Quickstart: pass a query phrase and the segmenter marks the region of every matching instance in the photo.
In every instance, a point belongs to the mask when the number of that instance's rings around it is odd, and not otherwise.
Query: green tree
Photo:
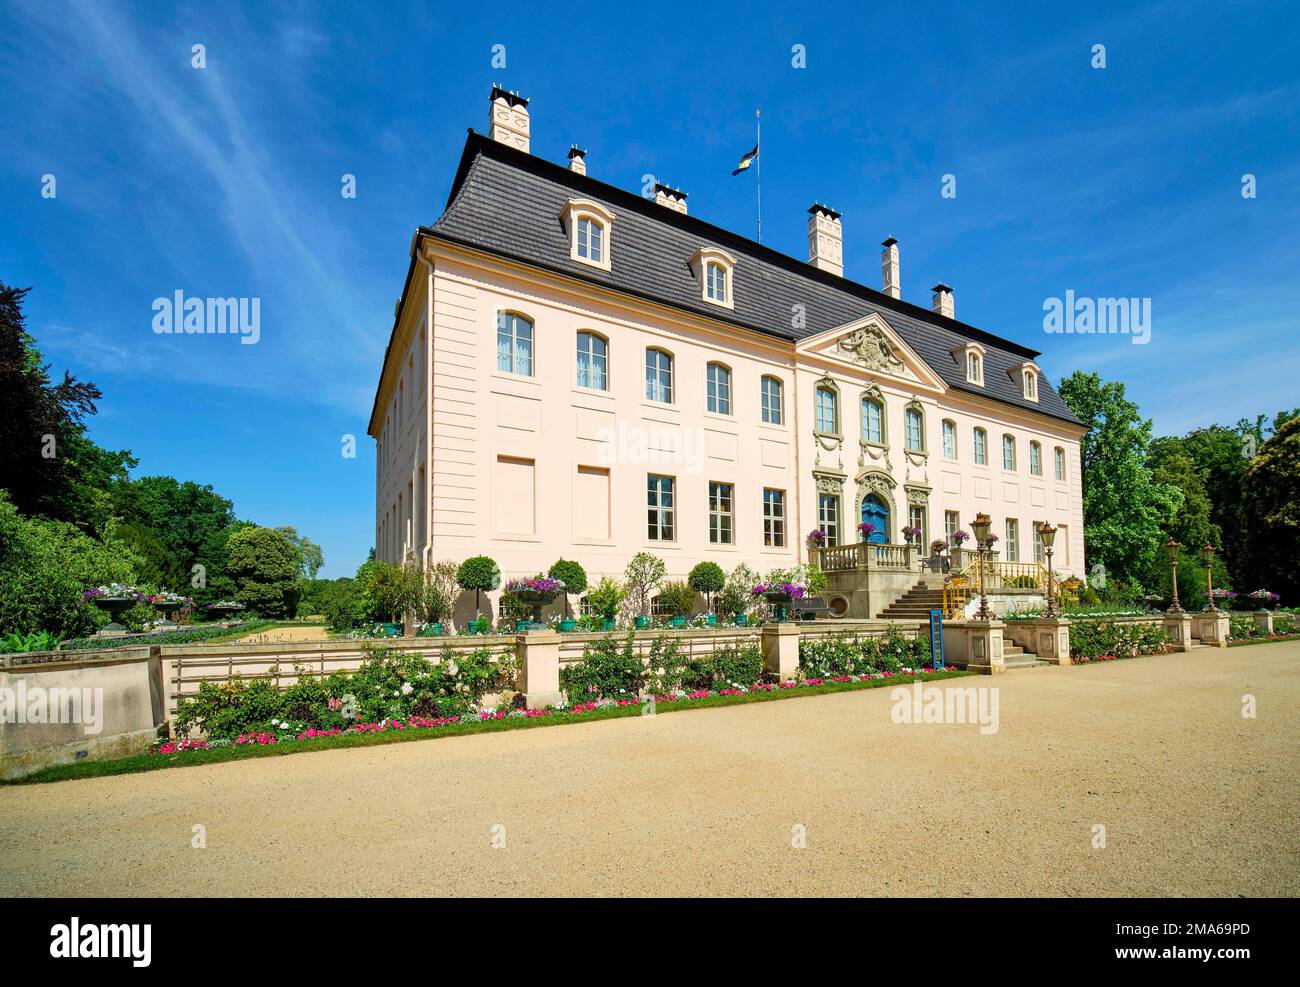
[[[707,596],[711,613],[714,608],[714,594],[724,588],[726,580],[724,572],[717,564],[711,561],[703,561],[694,566],[688,576],[688,582],[692,589]]]
[[[124,522],[134,527],[149,529],[166,550],[167,560],[162,565],[166,587],[182,593],[192,588],[193,569],[210,541],[236,523],[232,502],[216,493],[211,486],[178,480],[169,476],[147,476],[115,483],[112,490],[113,510]],[[208,571],[205,577],[210,580],[219,573]]]
[[[1107,580],[1123,579],[1133,584],[1150,578],[1161,552],[1162,534],[1176,510],[1179,499],[1175,489],[1155,481],[1146,463],[1151,437],[1151,421],[1140,416],[1137,406],[1126,398],[1123,383],[1102,380],[1099,375],[1078,371],[1060,382],[1059,393],[1088,430],[1081,440],[1084,531],[1089,559],[1104,566]]]
[[[320,546],[298,533],[294,526],[282,526],[275,529],[286,536],[299,552],[299,570],[302,577],[309,580],[315,579],[317,573],[324,564],[323,552]]]
[[[666,565],[663,560],[647,552],[637,552],[629,562],[624,572],[624,583],[625,597],[635,616],[649,616],[653,593],[666,576]]]
[[[236,598],[252,611],[267,617],[285,618],[295,614],[299,590],[297,549],[280,531],[249,525],[230,534],[226,548],[226,571],[236,584]]]
[[[568,594],[581,595],[588,588],[588,578],[585,570],[578,562],[566,560],[560,558],[550,567],[548,574],[551,578],[559,580],[565,584],[564,600],[566,617],[570,615]]]
[[[474,556],[461,563],[457,573],[458,584],[463,590],[475,592],[475,613],[481,615],[480,592],[494,590],[500,586],[501,572],[496,562],[487,556]]]
[[[1278,592],[1286,605],[1300,605],[1300,582],[1296,562],[1300,555],[1300,418],[1291,418],[1258,449],[1245,474],[1242,491],[1242,524],[1244,536],[1245,566],[1256,581],[1237,585],[1246,592],[1261,588]]]

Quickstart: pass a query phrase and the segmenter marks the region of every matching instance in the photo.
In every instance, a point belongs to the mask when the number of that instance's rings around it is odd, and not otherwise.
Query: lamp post
[[[1207,541],[1200,551],[1201,560],[1206,570],[1207,582],[1207,610],[1218,613],[1218,609],[1214,602],[1212,580],[1212,564],[1217,550]]]
[[[989,538],[991,519],[987,514],[979,513],[971,524],[977,543],[977,555],[980,573],[980,582],[981,604],[975,616],[976,620],[989,621],[995,615],[989,610],[986,592],[986,563],[987,555],[990,545]]]
[[[1171,537],[1164,546],[1171,564],[1171,575],[1172,601],[1168,613],[1179,614],[1184,612],[1179,601],[1177,579],[1177,563],[1181,544]]]
[[[1050,619],[1058,616],[1055,602],[1052,565],[1053,545],[1057,528],[1046,522],[1039,529],[1039,535],[1047,562],[1047,604],[1044,616]]]

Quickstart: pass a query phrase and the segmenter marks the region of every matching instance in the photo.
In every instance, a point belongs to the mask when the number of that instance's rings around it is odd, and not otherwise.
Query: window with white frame
[[[959,511],[944,511],[944,527],[946,540],[951,544],[951,537],[960,527]]]
[[[649,474],[647,482],[647,538],[653,541],[673,541],[675,537],[675,479],[670,476]]]
[[[1031,441],[1030,446],[1030,471],[1031,475],[1042,476],[1042,456],[1041,445],[1036,441]]]
[[[712,544],[733,544],[733,532],[734,522],[733,499],[734,488],[731,483],[719,482],[709,482],[709,539]]]
[[[1015,470],[1016,466],[1016,451],[1014,438],[1007,433],[1002,437],[1003,465],[1004,470]]]
[[[832,494],[820,494],[818,498],[818,528],[825,533],[827,546],[834,546],[840,544],[840,523],[839,496]]]
[[[611,270],[610,244],[614,215],[600,203],[586,199],[576,199],[567,201],[560,214],[570,239],[570,255],[572,259],[607,271]]]
[[[1006,561],[1011,562],[1018,562],[1018,519],[1008,518],[1005,523],[1005,543]]]
[[[699,285],[702,300],[717,305],[731,309],[734,308],[734,295],[733,276],[737,260],[727,252],[715,247],[703,247],[696,251],[687,262]]]
[[[673,359],[670,353],[656,348],[646,348],[646,400],[667,403],[673,403]]]
[[[916,540],[918,545],[924,546],[928,544],[928,528],[926,508],[922,505],[909,505],[909,526],[920,530],[921,534]]]
[[[974,462],[978,465],[987,465],[987,433],[983,428],[975,427],[973,434],[973,450]]]
[[[905,410],[905,438],[906,448],[910,451],[919,452],[925,451],[924,434],[924,420],[923,413],[919,407],[911,406]]]
[[[1022,375],[1023,386],[1023,395],[1026,399],[1037,401],[1037,374],[1033,369],[1025,368]]]
[[[839,433],[838,394],[834,388],[825,384],[820,384],[815,390],[815,427],[818,432],[835,435]]]
[[[705,265],[706,275],[706,297],[710,300],[723,304],[727,304],[728,294],[728,271],[721,262],[711,261]]]
[[[783,388],[780,380],[771,376],[762,376],[760,383],[760,393],[762,422],[770,424],[779,425],[783,424]]]
[[[1033,543],[1034,561],[1039,564],[1043,564],[1045,557],[1044,548],[1041,536],[1041,529],[1044,522],[1036,521],[1033,524]]]
[[[1058,447],[1054,449],[1055,469],[1055,480],[1060,481],[1065,481],[1065,453],[1063,448]]]
[[[500,371],[532,377],[533,369],[533,323],[525,317],[514,313],[502,312],[497,316],[497,366]]]
[[[763,492],[763,520],[764,546],[769,547],[785,547],[785,490],[765,488]]]
[[[601,335],[585,330],[577,333],[577,386],[601,390],[608,390],[608,341]]]
[[[954,422],[950,420],[944,420],[942,423],[942,432],[943,452],[945,459],[955,460],[957,456],[956,426]]]
[[[583,217],[578,222],[578,256],[598,264],[603,263],[604,245],[604,226],[599,221],[589,217]]]
[[[731,415],[731,371],[725,366],[719,363],[712,362],[707,365],[706,372],[707,408],[709,412],[726,415]]]
[[[882,404],[873,397],[863,397],[861,404],[861,437],[863,441],[876,444],[884,444],[884,412]]]

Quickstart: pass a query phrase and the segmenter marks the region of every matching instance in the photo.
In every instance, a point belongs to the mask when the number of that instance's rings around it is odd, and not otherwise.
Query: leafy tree
[[[665,584],[660,594],[660,603],[669,613],[675,616],[683,616],[688,615],[693,611],[696,598],[696,592],[687,582],[674,581]]]
[[[234,531],[229,537],[226,548],[226,571],[236,584],[236,598],[249,609],[264,616],[283,618],[295,614],[299,594],[297,549],[281,532],[264,527],[246,526]]]
[[[578,562],[565,560],[561,558],[550,567],[548,574],[551,578],[560,580],[566,587],[564,597],[566,618],[569,614],[569,594],[581,595],[588,588],[588,578],[585,570]]]
[[[460,589],[457,578],[459,568],[454,561],[447,559],[435,563],[427,572],[424,577],[419,609],[423,620],[435,623],[444,623],[451,620],[454,614],[455,603]]]
[[[1246,565],[1259,584],[1238,584],[1242,588],[1265,588],[1281,594],[1286,605],[1300,605],[1300,578],[1295,563],[1300,556],[1300,418],[1291,418],[1260,447],[1245,474],[1242,492],[1242,517]]]
[[[313,579],[324,563],[323,551],[318,545],[299,533],[293,526],[283,526],[275,529],[285,535],[297,549],[299,553],[299,568],[301,576],[306,579]]]
[[[486,556],[474,556],[461,563],[457,575],[458,584],[463,590],[475,592],[475,613],[481,615],[480,592],[496,590],[500,586],[501,578],[500,569],[494,560]]]
[[[178,480],[169,476],[149,476],[115,483],[112,490],[113,511],[134,529],[148,529],[167,554],[156,562],[163,574],[162,583],[179,593],[202,588],[193,586],[193,568],[211,542],[236,523],[232,502],[216,493],[211,486]],[[205,563],[207,581],[220,574]]]
[[[1151,421],[1140,417],[1137,406],[1126,398],[1123,383],[1102,380],[1099,375],[1078,371],[1060,382],[1059,393],[1088,430],[1081,440],[1084,531],[1090,559],[1103,564],[1109,581],[1123,579],[1131,582],[1150,577],[1161,551],[1161,534],[1175,513],[1179,499],[1175,488],[1156,482],[1145,461],[1151,440]]]
[[[653,593],[666,576],[666,565],[663,560],[647,552],[639,552],[629,561],[624,574],[624,587],[627,601],[636,616],[649,616]]]
[[[22,306],[28,289],[17,289],[0,282],[0,477],[15,507],[22,513],[69,521],[88,533],[102,532],[111,515],[108,487],[115,480],[125,479],[127,469],[137,464],[128,452],[103,450],[85,436],[85,420],[94,414],[102,393],[94,384],[79,380],[65,370],[62,381],[54,383],[32,336],[27,333]]]
[[[744,563],[739,563],[727,577],[724,588],[719,599],[719,610],[725,614],[739,615],[743,614],[747,615],[756,607],[751,589],[760,582],[759,574]]]
[[[21,516],[4,491],[0,491],[0,634],[49,632],[61,638],[84,636],[106,621],[96,607],[83,601],[82,590],[115,582],[134,583],[139,559],[129,547],[110,538],[106,543],[91,538],[69,523]]]
[[[724,589],[726,578],[724,572],[717,564],[711,561],[703,561],[694,566],[688,577],[688,583],[696,591],[707,595],[709,602],[709,611],[713,611],[714,594]]]

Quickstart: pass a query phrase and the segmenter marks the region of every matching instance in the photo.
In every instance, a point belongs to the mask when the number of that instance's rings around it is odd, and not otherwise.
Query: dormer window
[[[984,383],[985,350],[979,343],[967,342],[953,349],[952,353],[957,361],[958,365],[964,367],[964,375],[966,383],[982,387]]]
[[[1018,382],[1023,398],[1034,402],[1038,402],[1038,386],[1039,368],[1032,361],[1026,361],[1012,368],[1009,372],[1013,380]]]
[[[570,240],[570,259],[608,271],[612,269],[610,253],[612,225],[616,217],[598,202],[584,199],[574,199],[567,202],[560,216]]]
[[[730,309],[734,309],[733,284],[733,274],[736,263],[734,256],[716,248],[706,247],[697,251],[688,262],[701,287],[701,297],[704,301]]]

